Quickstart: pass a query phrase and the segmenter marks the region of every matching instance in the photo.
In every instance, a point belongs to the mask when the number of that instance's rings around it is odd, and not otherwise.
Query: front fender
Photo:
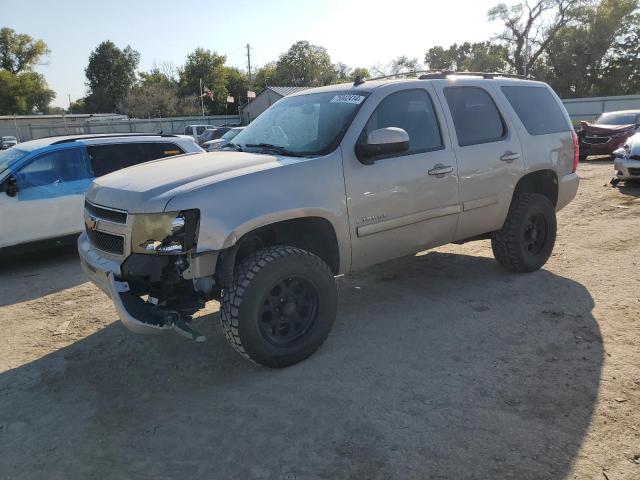
[[[286,220],[310,217],[318,217],[326,220],[334,227],[340,255],[340,272],[346,272],[350,268],[351,254],[345,191],[340,150],[339,149],[324,157],[291,161],[277,168],[254,172],[181,194],[171,199],[164,210],[171,211],[199,208],[200,212],[200,224],[197,246],[198,251],[223,250],[233,246],[241,237],[258,228]]]

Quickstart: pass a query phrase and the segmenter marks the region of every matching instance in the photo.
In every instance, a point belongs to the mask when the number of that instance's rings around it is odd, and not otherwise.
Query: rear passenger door
[[[141,142],[137,143],[94,145],[88,147],[89,158],[93,172],[95,177],[99,177],[118,170],[156,159],[168,157],[184,153],[182,149],[176,144],[169,142]]]
[[[504,105],[489,83],[485,86],[478,86],[478,82],[467,82],[463,79],[457,79],[454,83],[449,81],[438,83],[438,93],[444,106],[454,150],[457,158],[460,182],[460,197],[462,210],[455,235],[456,240],[467,238],[501,228],[507,214],[513,190],[524,169],[521,145],[517,134],[514,130]]]

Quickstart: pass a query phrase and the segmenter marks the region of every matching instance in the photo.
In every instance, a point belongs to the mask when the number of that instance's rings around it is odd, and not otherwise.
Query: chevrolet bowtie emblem
[[[96,229],[98,225],[98,221],[96,217],[92,216],[89,216],[87,220],[85,222],[88,230],[94,230]]]

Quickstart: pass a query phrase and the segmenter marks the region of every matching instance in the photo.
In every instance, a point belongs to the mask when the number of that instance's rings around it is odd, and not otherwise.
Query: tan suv
[[[508,270],[528,273],[543,266],[553,250],[556,233],[556,212],[569,203],[577,192],[578,143],[568,116],[557,96],[546,84],[490,74],[456,75],[446,73],[427,74],[415,79],[367,81],[312,89],[279,100],[232,140],[230,150],[162,160],[96,179],[86,194],[85,232],[78,241],[82,264],[88,276],[112,298],[122,322],[135,332],[150,333],[173,329],[195,340],[205,339],[190,326],[190,317],[210,299],[220,300],[222,329],[232,346],[246,358],[269,367],[284,367],[310,356],[328,336],[336,317],[337,297],[334,276],[447,243],[490,238],[496,259]]]

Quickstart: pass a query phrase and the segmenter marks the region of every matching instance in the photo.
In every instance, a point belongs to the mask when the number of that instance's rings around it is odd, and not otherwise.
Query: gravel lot
[[[307,361],[283,370],[265,370],[249,364],[227,346],[221,334],[215,301],[197,322],[210,339],[205,344],[193,344],[175,335],[139,338],[117,323],[110,301],[84,279],[73,249],[54,250],[0,265],[0,478],[5,479],[390,479],[639,479],[640,467],[640,188],[605,186],[612,172],[611,162],[588,161],[580,166],[582,182],[578,198],[559,215],[559,234],[555,252],[544,270],[528,275],[507,274],[494,263],[488,241],[440,248],[391,262],[339,279],[340,305],[336,325],[326,344]]]

